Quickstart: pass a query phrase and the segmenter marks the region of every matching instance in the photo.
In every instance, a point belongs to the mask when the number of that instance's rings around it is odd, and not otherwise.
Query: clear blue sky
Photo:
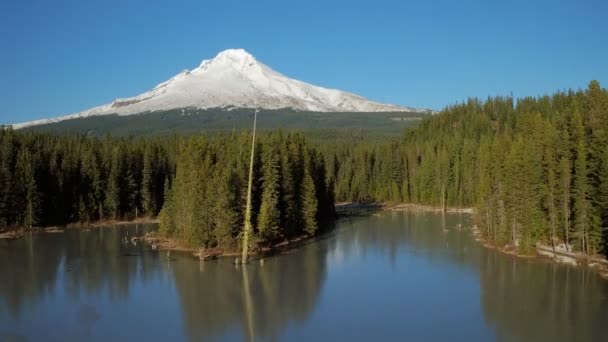
[[[0,123],[11,123],[71,113],[109,102],[117,97],[133,96],[149,89],[185,68],[190,69],[226,48],[244,48],[265,64],[288,76],[322,86],[350,91],[378,101],[437,109],[470,97],[494,95],[535,96],[569,88],[584,88],[591,79],[597,79],[605,88],[608,84],[608,6],[604,0],[542,1],[370,1],[157,1],[72,1],[21,0],[1,2],[0,7]]]

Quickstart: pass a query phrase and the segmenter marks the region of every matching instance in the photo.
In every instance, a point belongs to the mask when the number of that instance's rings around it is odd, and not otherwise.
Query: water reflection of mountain
[[[190,340],[207,340],[219,337],[236,326],[240,327],[241,338],[251,340],[256,338],[275,339],[289,323],[306,320],[314,308],[320,294],[326,271],[325,260],[325,248],[319,244],[311,244],[292,254],[276,257],[266,258],[263,263],[256,261],[244,267],[237,267],[226,262],[212,262],[202,263],[192,260],[180,259],[168,266],[172,268],[175,278],[175,282],[180,298],[184,321]]]
[[[35,306],[47,297],[55,295],[62,290],[68,297],[76,300],[94,294],[105,293],[112,300],[121,300],[128,297],[130,285],[136,277],[146,280],[153,276],[157,255],[149,252],[144,246],[121,242],[125,236],[134,234],[140,230],[152,229],[148,225],[130,228],[110,229],[100,228],[85,230],[70,230],[64,233],[37,235],[31,235],[23,239],[12,241],[0,241],[0,269],[3,274],[0,278],[0,301],[14,319],[19,319],[24,306]],[[124,257],[130,255],[141,256],[136,258]]]

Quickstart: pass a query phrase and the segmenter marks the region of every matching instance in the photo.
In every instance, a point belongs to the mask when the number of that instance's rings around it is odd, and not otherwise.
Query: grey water
[[[608,334],[608,282],[590,270],[538,260],[521,259],[483,247],[465,230],[456,229],[458,223],[470,228],[470,216],[458,214],[379,212],[372,215],[338,221],[331,232],[294,250],[237,267],[226,259],[202,262],[186,255],[160,253],[145,245],[132,243],[130,237],[156,229],[156,225],[134,225],[76,230],[52,234],[35,234],[20,240],[0,240],[0,341],[92,341],[177,340],[208,341],[257,340],[302,341],[368,340],[435,341],[605,341]]]

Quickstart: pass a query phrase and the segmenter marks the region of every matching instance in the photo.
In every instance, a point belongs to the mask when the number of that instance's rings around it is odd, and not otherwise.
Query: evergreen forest
[[[335,216],[334,203],[342,201],[363,202],[414,203],[443,207],[474,207],[476,223],[484,239],[499,246],[510,246],[522,253],[529,253],[537,243],[552,245],[564,243],[574,251],[591,255],[608,254],[608,92],[593,80],[586,89],[533,98],[494,97],[485,100],[473,99],[451,106],[421,121],[417,127],[407,129],[398,137],[367,138],[363,135],[310,136],[296,132],[266,131],[257,139],[254,158],[252,215],[255,245],[268,244],[290,236],[317,234]],[[192,245],[210,247],[237,247],[242,229],[252,135],[245,132],[203,133],[189,136],[125,137],[92,137],[79,134],[52,134],[34,131],[14,131],[7,127],[0,129],[0,230],[58,225],[74,222],[127,219],[145,216],[159,216],[161,233],[185,240]]]

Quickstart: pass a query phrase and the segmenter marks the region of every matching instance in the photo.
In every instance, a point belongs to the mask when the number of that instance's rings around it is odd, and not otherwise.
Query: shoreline
[[[158,217],[138,217],[140,218],[129,220],[111,220],[111,219],[88,222],[74,222],[63,225],[57,225],[40,227],[24,228],[11,229],[0,232],[0,240],[10,240],[22,238],[27,233],[51,234],[54,233],[62,233],[70,229],[85,229],[134,224],[148,224],[159,223]]]
[[[62,225],[56,225],[27,228],[21,227],[0,231],[0,240],[4,239],[8,240],[17,239],[23,237],[25,233],[60,233],[68,229],[85,229],[109,226],[132,224],[149,224],[160,223],[157,216],[150,217],[140,217],[136,219],[120,219],[116,220],[110,219],[106,219],[88,222],[73,222]],[[367,203],[351,202],[339,202],[335,204],[337,216],[359,216],[354,212],[364,210],[379,210],[402,211],[443,212],[450,213],[473,213],[473,208],[446,207],[445,210],[440,207],[410,203],[371,202]]]
[[[470,214],[474,213],[474,207],[448,207],[444,208],[435,206],[412,203],[401,203],[379,202],[360,203],[356,202],[339,202],[335,204],[336,212],[352,210],[376,210],[399,211],[429,212],[461,213]]]
[[[522,259],[546,260],[558,264],[567,265],[578,268],[586,267],[598,273],[603,279],[608,280],[608,260],[600,256],[588,256],[581,253],[563,251],[558,248],[553,249],[551,246],[538,243],[534,245],[534,254],[522,254],[517,252],[511,245],[499,246],[484,239],[478,229],[474,224],[470,229],[475,241],[479,242],[484,248],[493,249],[501,253],[513,256]]]
[[[409,203],[404,203],[400,204],[388,204],[385,208],[385,210],[398,211],[411,211],[434,212],[456,213],[473,214],[475,209],[471,207],[463,207],[465,208],[457,207],[447,207],[445,208],[426,205],[415,204]]]
[[[485,248],[494,249],[501,253],[523,259],[542,259],[575,267],[587,267],[596,271],[603,278],[608,280],[608,259],[600,257],[591,257],[578,253],[562,251],[558,249],[554,251],[551,246],[535,245],[534,254],[520,254],[511,245],[499,246],[484,239],[475,224],[469,228],[476,242],[480,243]],[[368,211],[389,211],[447,213],[474,214],[474,208],[445,207],[446,208],[410,203],[371,202],[367,203],[349,202],[337,202],[335,206],[338,221],[343,217],[363,216],[368,215]],[[233,257],[240,258],[241,254],[238,250],[225,250],[219,247],[208,248],[194,247],[188,245],[181,239],[161,236],[156,231],[132,239],[142,241],[160,251],[172,251],[186,253],[200,260],[207,260]],[[13,240],[21,238],[27,233],[40,233],[45,234],[62,233],[69,229],[84,229],[131,224],[150,224],[159,223],[158,217],[141,217],[133,220],[102,220],[86,223],[71,223],[61,226],[36,227],[29,229],[21,229],[7,230],[0,232],[0,240]],[[331,232],[325,232],[315,236],[301,235],[249,252],[249,256],[284,254],[289,251],[322,238]]]
[[[477,227],[474,225],[469,228],[476,242],[480,243],[484,248],[493,249],[501,253],[523,259],[547,260],[555,263],[569,265],[575,267],[587,267],[595,271],[603,278],[608,280],[608,259],[598,256],[590,257],[579,253],[560,251],[556,249],[554,254],[552,247],[539,244],[535,245],[534,254],[526,254],[518,253],[512,246],[508,245],[502,247],[483,239]],[[350,213],[358,210],[399,211],[414,212],[457,213],[473,215],[475,209],[471,207],[460,208],[458,207],[448,207],[444,208],[435,206],[410,203],[399,203],[377,202],[364,203],[350,202],[340,202],[336,204],[336,211],[339,215],[352,216]]]
[[[68,224],[64,226],[67,229],[85,229],[94,227],[117,226],[131,224],[148,224],[159,223],[159,218],[155,216],[153,217],[140,217],[135,219],[125,220],[116,220],[108,219],[82,223],[78,222]],[[46,227],[45,230],[52,227]],[[60,226],[55,228],[60,228]]]
[[[239,248],[232,250],[226,250],[220,247],[205,248],[201,247],[193,247],[188,245],[181,239],[163,236],[155,232],[149,232],[142,236],[132,238],[136,241],[141,241],[151,246],[153,250],[172,252],[185,253],[202,261],[224,258],[235,258],[234,264],[241,264],[240,259],[242,255]],[[258,260],[250,257],[262,256],[258,259],[262,261],[264,256],[271,256],[279,254],[288,254],[295,249],[322,238],[331,232],[327,232],[316,236],[310,236],[305,234],[281,241],[269,246],[253,250],[248,253],[249,261],[252,262]]]

